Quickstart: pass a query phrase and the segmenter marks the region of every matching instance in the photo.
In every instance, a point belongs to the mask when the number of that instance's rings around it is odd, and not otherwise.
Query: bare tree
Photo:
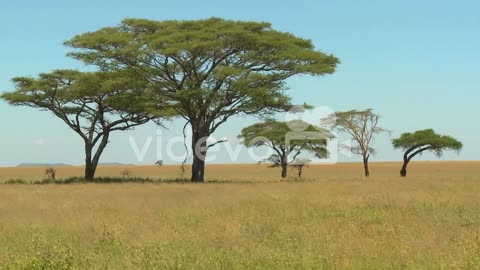
[[[369,165],[368,163],[370,156],[376,153],[375,149],[371,145],[375,135],[383,132],[387,132],[387,130],[377,126],[381,117],[379,114],[375,114],[371,109],[366,109],[368,110],[360,111],[354,110],[342,112],[338,112],[322,119],[322,123],[333,126],[339,131],[350,135],[355,142],[352,146],[342,145],[344,147],[354,154],[362,156],[365,174],[368,178],[370,174]]]

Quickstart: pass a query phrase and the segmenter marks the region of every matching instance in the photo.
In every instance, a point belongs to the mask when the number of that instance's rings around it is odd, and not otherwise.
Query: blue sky
[[[10,79],[16,76],[30,76],[60,68],[87,69],[84,65],[65,56],[69,50],[61,44],[76,34],[118,24],[123,18],[134,17],[159,20],[172,19],[197,19],[215,16],[223,18],[272,22],[274,29],[290,32],[298,36],[311,39],[318,49],[335,55],[342,61],[335,74],[317,78],[302,76],[288,80],[289,92],[297,103],[307,102],[316,106],[329,106],[336,110],[372,108],[383,116],[381,125],[390,130],[391,134],[378,137],[375,142],[379,152],[372,160],[399,160],[402,154],[391,147],[390,139],[406,131],[428,128],[456,137],[465,144],[461,155],[447,153],[442,159],[478,160],[480,145],[479,135],[480,65],[480,3],[476,1],[321,1],[152,1],[148,0],[126,1],[56,1],[52,0],[36,1],[17,0],[2,3],[0,14],[2,37],[0,44],[0,92],[12,90]],[[83,164],[82,140],[50,113],[23,107],[13,107],[0,100],[0,166],[11,166],[23,162],[61,162],[73,164]],[[151,164],[157,159],[156,146],[158,137],[164,142],[181,133],[182,120],[166,123],[168,130],[162,130],[162,136],[157,136],[157,126],[149,124],[128,132],[114,134],[101,162],[118,162]],[[216,138],[236,136],[242,128],[257,120],[250,118],[236,118],[227,123],[214,134]],[[128,141],[131,135],[141,147],[149,136],[154,139],[142,162],[138,161]],[[220,146],[215,163],[231,162]],[[237,162],[252,162],[243,150]],[[181,153],[183,147],[179,143],[173,147],[174,152]],[[434,156],[426,154],[421,159],[434,160]],[[340,160],[360,160],[342,156]],[[168,156],[159,156],[168,163]]]

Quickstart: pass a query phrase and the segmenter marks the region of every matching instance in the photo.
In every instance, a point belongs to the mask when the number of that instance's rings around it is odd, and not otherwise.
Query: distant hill
[[[61,163],[22,163],[20,164],[19,164],[15,167],[59,167],[72,166],[72,165]]]

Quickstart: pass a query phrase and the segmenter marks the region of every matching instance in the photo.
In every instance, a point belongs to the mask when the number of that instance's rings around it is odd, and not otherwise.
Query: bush
[[[25,181],[27,180],[19,179],[10,179],[8,180],[3,182],[3,184],[30,184],[32,183]]]

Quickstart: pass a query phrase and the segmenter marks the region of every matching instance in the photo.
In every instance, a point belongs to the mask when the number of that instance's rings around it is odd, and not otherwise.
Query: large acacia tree
[[[145,123],[156,116],[149,112],[145,107],[148,103],[144,94],[147,90],[145,83],[133,80],[124,74],[105,72],[94,72],[86,73],[70,70],[58,70],[53,72],[40,74],[38,78],[24,77],[17,77],[12,79],[15,85],[15,91],[4,93],[1,97],[13,105],[27,106],[51,112],[82,138],[84,143],[85,159],[85,180],[92,180],[101,156],[109,141],[110,133],[116,131],[123,131]]]
[[[414,131],[413,133],[403,133],[399,138],[391,140],[395,149],[401,149],[405,151],[403,158],[404,162],[401,169],[400,174],[404,178],[407,174],[407,166],[413,157],[425,151],[431,151],[440,157],[444,151],[450,150],[459,152],[463,146],[461,142],[449,136],[440,135],[435,133],[433,129]]]
[[[381,117],[379,114],[374,113],[371,109],[361,111],[355,110],[341,112],[337,112],[321,120],[325,124],[329,125],[340,131],[350,135],[354,142],[352,145],[343,145],[342,147],[347,148],[351,153],[362,156],[364,171],[366,177],[370,176],[369,161],[370,156],[376,153],[376,149],[371,146],[375,135],[388,131],[378,126],[379,121]]]
[[[265,161],[272,162],[275,167],[277,166],[281,168],[281,177],[284,178],[287,176],[288,165],[294,165],[299,166],[301,163],[298,158],[300,154],[309,152],[320,158],[327,158],[329,154],[327,148],[327,144],[329,140],[334,138],[333,134],[326,130],[319,127],[312,126],[300,120],[294,120],[289,122],[285,122],[269,121],[261,123],[257,123],[242,129],[241,133],[238,137],[245,146],[250,147],[258,147],[265,146],[270,148],[275,152]],[[294,126],[308,127],[301,132],[291,132]]]
[[[196,21],[155,21],[143,19],[124,19],[120,25],[78,35],[65,43],[77,50],[68,55],[87,63],[96,65],[105,70],[130,70],[149,83],[154,90],[156,99],[164,101],[174,108],[177,114],[190,124],[192,131],[192,143],[191,147],[193,152],[192,181],[204,181],[205,156],[208,148],[207,139],[219,126],[235,115],[249,115],[262,116],[291,108],[290,99],[285,93],[286,88],[285,80],[297,74],[320,75],[333,73],[339,61],[336,57],[317,51],[310,40],[299,38],[291,34],[274,30],[269,23],[235,21],[213,18]]]

